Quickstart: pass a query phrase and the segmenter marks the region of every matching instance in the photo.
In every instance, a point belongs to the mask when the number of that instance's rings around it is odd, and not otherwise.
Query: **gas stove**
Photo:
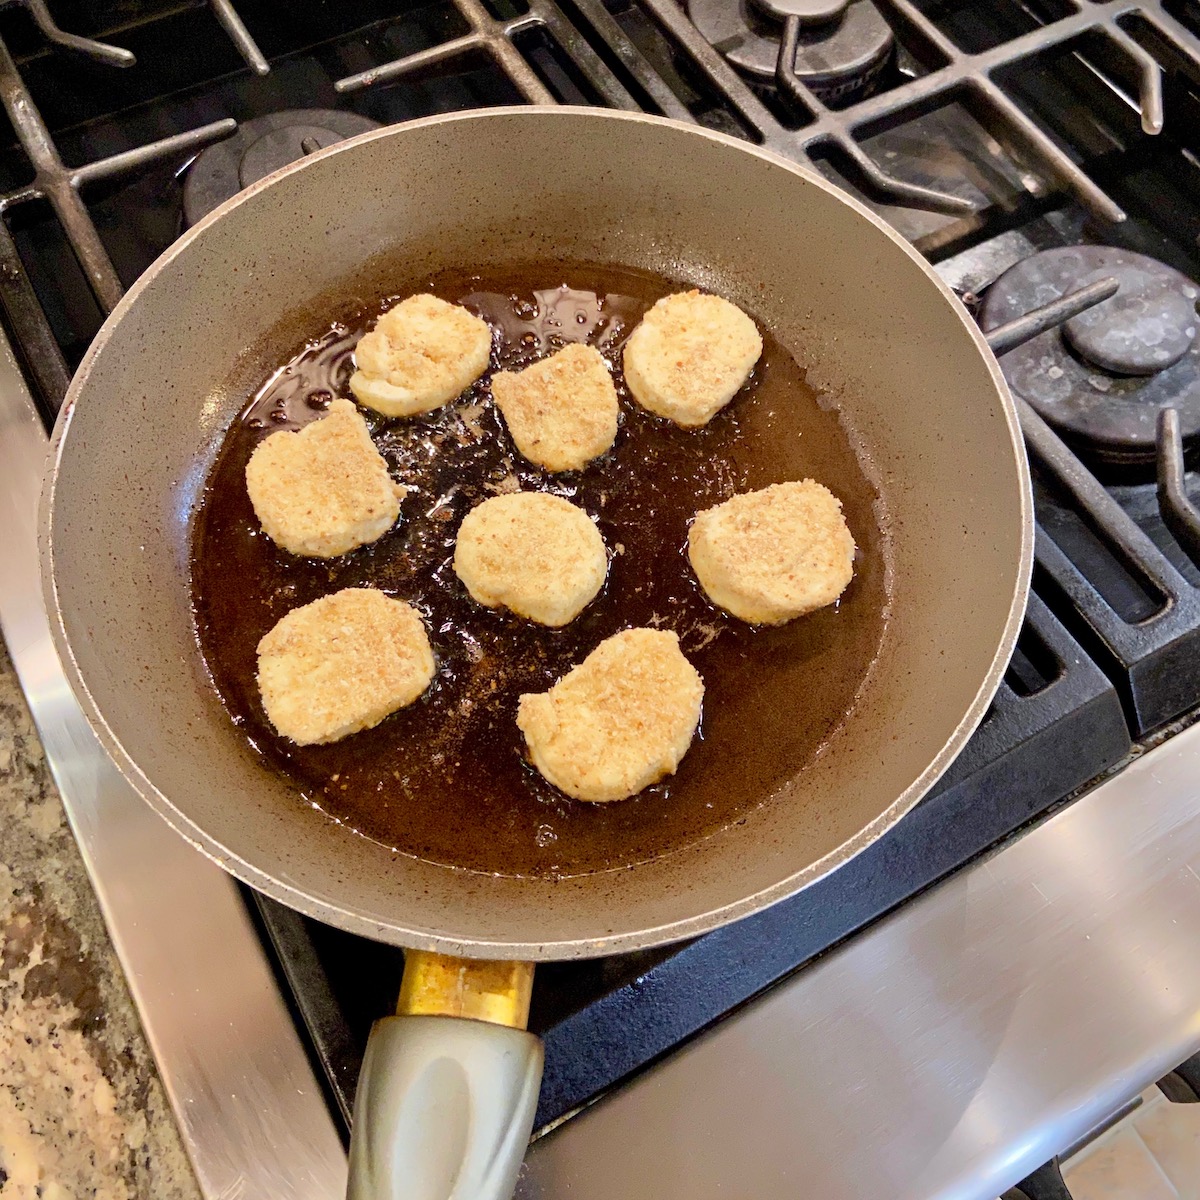
[[[1086,284],[1114,278],[1118,295],[1000,357],[1025,414],[1038,521],[1035,579],[1020,644],[986,719],[939,786],[892,831],[834,874],[774,909],[681,946],[538,969],[530,1025],[546,1042],[546,1070],[525,1191],[607,1195],[601,1163],[643,1117],[663,1147],[693,1143],[662,1112],[733,1121],[739,1113],[687,1094],[692,1063],[728,1073],[734,1044],[766,1097],[773,1068],[761,1054],[796,1025],[800,997],[817,1012],[873,953],[963,908],[1006,924],[1004,877],[1047,867],[1049,847],[1106,835],[1134,849],[1160,884],[1163,821],[1143,800],[1157,786],[1188,849],[1188,765],[1200,766],[1198,734],[1185,731],[1200,709],[1200,547],[1199,480],[1187,468],[1200,441],[1200,7],[1190,1],[999,0],[988,6],[944,0],[441,0],[431,4],[321,3],[289,10],[254,2],[43,3],[0,3],[0,96],[11,127],[0,132],[0,512],[15,536],[0,558],[0,618],[206,1194],[325,1196],[340,1190],[354,1084],[371,1021],[394,1007],[402,952],[315,923],[231,883],[144,810],[105,760],[64,687],[40,610],[32,516],[49,423],[83,352],[124,289],[189,224],[267,172],[361,130],[442,111],[506,103],[582,103],[648,111],[744,137],[816,169],[881,213],[934,263],[987,330]],[[1039,1108],[1033,1091],[982,1169],[928,1134],[932,1167],[888,1178],[896,1195],[995,1195],[1086,1131],[1088,1123],[1200,1047],[1200,1032],[1165,1022],[1135,1066],[1088,1060]],[[809,1066],[815,1079],[870,1077],[881,1026],[867,1007],[841,1058]],[[871,1153],[850,1141],[860,1165],[823,1176],[830,1194],[869,1195]],[[715,1194],[727,1168],[706,1153],[706,1182],[655,1176],[655,1195]],[[820,1148],[767,1150],[758,1190],[777,1185]],[[1067,951],[1031,930],[1006,951],[1022,961],[1064,964]],[[1090,1080],[1092,1097],[1063,1119],[1063,1098]],[[759,1146],[756,1133],[728,1131],[727,1143]],[[925,980],[950,967],[919,960]]]

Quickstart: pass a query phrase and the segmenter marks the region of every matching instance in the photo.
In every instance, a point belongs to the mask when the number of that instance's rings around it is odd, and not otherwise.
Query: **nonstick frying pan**
[[[587,109],[529,107],[454,114],[372,132],[320,152],[256,184],[186,233],[138,281],[104,325],[75,378],[57,426],[43,502],[43,580],[57,647],[83,708],[115,762],[156,812],[233,874],[284,903],[346,930],[410,947],[398,1016],[379,1022],[370,1041],[356,1108],[350,1191],[358,1196],[502,1196],[510,1191],[531,1124],[541,1050],[523,1028],[534,961],[618,953],[699,934],[789,896],[850,858],[902,818],[950,763],[986,710],[1016,641],[1031,572],[1032,514],[1028,471],[1014,409],[994,359],[964,310],[924,260],[872,213],[812,173],[741,141],[657,118]],[[188,587],[189,534],[200,490],[225,429],[252,389],[290,354],[318,298],[361,286],[390,261],[414,272],[536,258],[642,267],[724,295],[755,313],[827,393],[874,467],[886,522],[892,605],[879,657],[853,712],[815,761],[763,798],[742,823],[631,869],[556,879],[480,875],[399,856],[297,802],[293,787],[249,750],[216,699],[198,653]]]

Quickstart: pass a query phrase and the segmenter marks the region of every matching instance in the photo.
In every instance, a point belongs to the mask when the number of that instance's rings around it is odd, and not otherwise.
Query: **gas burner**
[[[1100,278],[1113,277],[1120,283],[1116,296],[1000,357],[1000,363],[1012,390],[1059,428],[1074,445],[1100,462],[1115,464],[1150,464],[1155,458],[1158,411],[1165,407],[1177,408],[1184,439],[1200,434],[1200,343],[1197,339],[1199,285],[1188,277],[1150,257],[1103,245],[1052,249],[1024,259],[1004,273],[988,290],[979,316],[985,331]]]
[[[814,14],[826,7],[833,16],[819,14],[816,19],[803,19],[794,67],[797,78],[827,104],[861,96],[887,64],[896,41],[890,26],[871,0],[852,0],[848,3],[802,6]],[[688,14],[702,35],[740,71],[758,83],[773,85],[782,35],[782,19],[769,7],[759,7],[755,0],[688,0]]]
[[[349,137],[380,127],[379,123],[356,113],[327,110],[289,110],[242,122],[234,135],[209,147],[199,154],[189,169],[184,185],[183,200],[185,221],[189,227],[222,203],[261,178],[317,149],[328,147]]]

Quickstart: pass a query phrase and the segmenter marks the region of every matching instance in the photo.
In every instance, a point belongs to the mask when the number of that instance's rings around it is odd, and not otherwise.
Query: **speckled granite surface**
[[[0,1200],[196,1200],[199,1194],[76,847],[6,652],[0,641]]]

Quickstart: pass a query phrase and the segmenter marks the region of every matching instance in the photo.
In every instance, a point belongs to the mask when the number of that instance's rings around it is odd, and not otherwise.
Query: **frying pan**
[[[1032,514],[1028,471],[1013,405],[986,342],[926,262],[873,214],[811,172],[738,140],[657,118],[586,109],[529,107],[456,114],[374,131],[315,154],[247,189],[183,236],[141,277],[104,325],[75,377],[57,426],[42,508],[43,582],[57,649],[84,710],[114,761],[151,806],[189,840],[246,883],[316,918],[409,948],[399,1013],[376,1024],[359,1088],[351,1160],[352,1196],[501,1197],[511,1191],[531,1123],[541,1064],[538,1042],[524,1030],[533,961],[618,953],[699,934],[791,895],[861,851],[909,810],[953,759],[984,713],[1009,659],[1022,618],[1031,568]],[[247,751],[203,674],[188,599],[189,531],[199,492],[226,428],[252,388],[291,354],[307,303],[366,278],[385,257],[421,271],[538,257],[636,266],[725,295],[757,314],[831,398],[875,465],[888,528],[892,609],[878,660],[856,708],[816,761],[753,808],[744,823],[629,870],[553,880],[472,874],[391,853],[297,802],[291,785]]]

